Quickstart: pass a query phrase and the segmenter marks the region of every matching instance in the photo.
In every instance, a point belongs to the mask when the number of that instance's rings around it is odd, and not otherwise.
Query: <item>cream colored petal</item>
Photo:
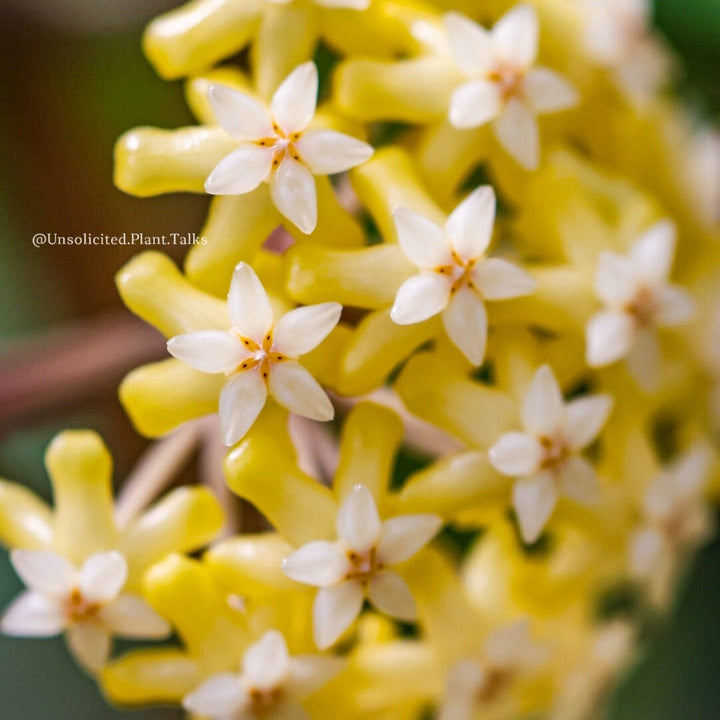
[[[485,673],[479,664],[465,659],[455,664],[448,673],[444,695],[439,715],[439,720],[470,720],[476,707],[476,699],[485,681]]]
[[[632,300],[638,289],[638,283],[632,261],[623,255],[605,251],[600,253],[595,278],[595,290],[598,297],[603,303],[613,306],[624,305]]]
[[[147,639],[168,637],[172,630],[170,624],[161,616],[139,595],[121,594],[115,600],[104,607],[99,614],[102,621],[114,634],[129,638]]]
[[[93,554],[85,561],[80,569],[78,587],[84,599],[92,603],[106,603],[116,598],[126,583],[128,571],[127,563],[122,554],[116,551]]]
[[[242,713],[248,702],[247,693],[243,687],[239,674],[224,673],[211,676],[192,692],[184,697],[182,701],[183,708],[189,712],[209,718],[232,718]]]
[[[669,220],[662,220],[644,232],[633,244],[630,250],[630,255],[638,277],[654,285],[661,284],[665,282],[669,276],[675,252],[677,230],[673,222]]]
[[[537,436],[552,436],[563,424],[565,419],[563,396],[552,369],[549,365],[545,364],[536,371],[524,397],[521,410],[521,415],[524,428],[530,433]]]
[[[693,297],[687,292],[681,288],[673,285],[666,285],[656,292],[657,307],[653,318],[657,325],[671,327],[687,324],[696,316],[698,307]]]
[[[667,553],[668,549],[665,539],[657,529],[648,527],[634,533],[629,544],[629,558],[631,572],[640,577],[651,577],[657,570],[663,559],[663,555]]]
[[[364,598],[364,594],[360,583],[353,581],[346,581],[332,587],[322,588],[318,592],[313,605],[313,634],[316,645],[321,649],[326,649],[333,645],[352,624],[358,616],[361,610]]]
[[[595,505],[600,499],[600,488],[597,475],[591,463],[583,457],[573,456],[566,459],[559,470],[559,483],[562,494],[581,505]]]
[[[393,218],[399,243],[403,251],[409,260],[417,266],[423,269],[433,269],[439,266],[452,264],[451,249],[445,235],[444,230],[435,223],[418,213],[403,207],[399,207],[393,210]]]
[[[538,539],[546,525],[555,507],[557,500],[557,492],[554,480],[550,473],[543,473],[534,477],[517,480],[513,487],[512,498],[522,537],[525,542],[530,544]]]
[[[467,198],[460,203],[450,215],[445,225],[445,232],[456,253],[466,262],[478,258],[488,247],[491,240],[495,218],[496,198],[494,190],[489,186],[481,186],[469,194]]]
[[[227,133],[241,140],[255,140],[269,137],[274,135],[272,120],[268,111],[261,103],[249,96],[224,85],[211,84],[207,91],[209,101],[215,116],[219,123]]]
[[[446,276],[433,272],[423,272],[406,280],[399,288],[390,315],[394,323],[402,325],[419,323],[441,312],[447,307],[450,300],[451,283]]]
[[[519,69],[526,68],[533,64],[537,56],[539,32],[538,19],[535,9],[529,4],[520,4],[515,6],[499,19],[493,27],[491,33],[493,46],[496,56],[502,60]]]
[[[18,596],[4,612],[0,621],[0,632],[8,636],[27,637],[47,637],[56,635],[62,632],[66,626],[67,620],[61,602],[35,591],[27,591]]]
[[[433,514],[419,514],[397,516],[382,523],[381,538],[377,551],[378,560],[384,565],[392,565],[403,562],[414,555],[432,540],[439,531],[443,523],[442,518]]]
[[[109,657],[111,646],[111,636],[106,627],[91,621],[77,623],[69,627],[66,632],[66,639],[71,652],[82,666],[94,673],[102,669]]]
[[[245,679],[251,687],[268,690],[278,686],[283,682],[289,671],[289,654],[284,636],[278,630],[268,630],[259,641],[249,647],[244,654],[242,662],[242,668]]]
[[[319,587],[326,587],[336,584],[344,578],[349,568],[348,558],[336,544],[325,541],[314,541],[305,545],[283,560],[282,569],[285,574],[295,581]]]
[[[49,597],[59,599],[67,597],[75,586],[77,575],[76,568],[64,557],[53,552],[19,549],[11,551],[10,556],[13,567],[27,587]]]
[[[331,130],[315,130],[304,133],[301,138],[294,144],[303,162],[310,168],[311,172],[317,175],[326,175],[339,173],[366,162],[372,155],[374,151],[370,145],[358,139],[342,133]]]
[[[586,447],[597,437],[605,424],[613,406],[613,398],[608,395],[594,395],[586,397],[582,397],[570,402],[565,406],[566,418],[564,434],[573,449],[577,450]]]
[[[309,169],[303,164],[294,159],[287,153],[272,175],[271,184],[271,193],[274,204],[280,213],[306,234],[312,233],[317,223],[317,197],[315,181]]]
[[[322,7],[335,8],[347,8],[360,11],[368,8],[370,4],[370,0],[315,0],[315,4],[316,4]]]
[[[534,113],[538,114],[551,113],[571,108],[579,102],[579,96],[576,90],[565,77],[547,68],[535,68],[529,72],[522,82],[522,90]]]
[[[256,189],[269,175],[272,167],[273,155],[273,149],[250,144],[243,144],[220,161],[215,167],[205,181],[204,187],[207,193],[214,195],[231,195],[248,193]]]
[[[318,89],[318,75],[316,65],[312,62],[306,62],[293,70],[285,79],[274,93],[271,104],[271,112],[276,122],[288,133],[301,131],[305,129],[312,119],[315,113]]]
[[[601,367],[615,362],[629,353],[636,336],[636,328],[633,318],[625,312],[613,310],[599,312],[592,316],[586,327],[586,361],[592,367]]]
[[[656,388],[659,378],[662,356],[656,332],[650,328],[640,328],[635,335],[634,341],[626,359],[628,369],[635,380],[641,388],[648,392],[652,391]]]
[[[472,271],[472,277],[476,288],[485,300],[504,300],[529,295],[536,289],[536,280],[515,264],[499,258],[489,258],[479,262]]]
[[[329,398],[321,386],[303,366],[293,361],[284,361],[272,364],[269,379],[269,391],[275,400],[293,413],[318,421],[330,421],[334,416],[334,408]]]
[[[522,103],[515,99],[511,99],[506,105],[504,110],[493,122],[493,129],[498,140],[508,153],[525,169],[531,171],[538,168],[540,155],[539,133],[536,119]]]
[[[338,302],[328,302],[295,309],[285,314],[275,326],[273,333],[273,350],[289,357],[296,358],[316,348],[336,326],[340,319],[342,307]]]
[[[487,315],[484,303],[475,292],[466,287],[462,287],[450,301],[447,307],[442,313],[443,326],[448,337],[473,365],[477,366],[481,365],[484,359],[487,340]]]
[[[245,262],[241,262],[235,267],[228,296],[228,311],[232,324],[242,336],[253,340],[258,344],[262,344],[263,339],[273,324],[273,313],[269,298],[261,282],[252,267]]]
[[[283,686],[290,696],[297,698],[301,700],[315,692],[341,672],[347,663],[341,658],[316,655],[304,655],[292,657],[289,664],[289,675]]]
[[[454,127],[461,129],[476,128],[498,117],[503,112],[503,102],[501,92],[498,84],[487,80],[472,80],[461,85],[454,91],[451,97],[448,116],[451,123]]]
[[[202,372],[211,373],[229,373],[236,369],[249,355],[237,336],[231,333],[217,330],[206,330],[179,335],[170,339],[167,344],[168,352],[185,364]]]
[[[392,617],[408,622],[414,621],[417,617],[417,609],[415,601],[407,584],[397,573],[389,570],[383,570],[373,575],[368,585],[368,597],[370,601],[376,608]]]
[[[488,451],[488,457],[493,467],[500,472],[510,477],[532,475],[538,471],[543,455],[543,448],[535,437],[519,432],[511,432],[503,435]]]
[[[492,68],[493,62],[493,48],[490,34],[483,28],[464,15],[457,12],[448,12],[444,17],[444,21],[449,48],[457,64],[466,75],[473,76],[484,74]]]
[[[381,536],[381,524],[375,501],[371,493],[365,485],[356,485],[348,494],[343,501],[338,511],[336,522],[337,534],[347,547],[360,554],[365,553],[378,542]]]
[[[222,440],[225,445],[229,447],[238,442],[248,431],[265,405],[267,394],[266,385],[257,369],[246,372],[241,372],[230,378],[225,384],[220,395],[219,410]]]

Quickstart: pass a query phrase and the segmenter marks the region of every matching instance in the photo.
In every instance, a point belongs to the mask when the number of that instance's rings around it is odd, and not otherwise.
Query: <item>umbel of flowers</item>
[[[183,191],[213,195],[202,234],[208,241],[191,249],[180,268],[162,253],[140,253],[118,272],[116,285],[126,306],[168,338],[168,358],[133,370],[120,385],[119,398],[140,434],[159,439],[217,412],[227,487],[262,515],[262,530],[218,538],[220,511],[206,488],[177,489],[124,528],[115,525],[109,491],[110,459],[93,433],[64,433],[47,450],[56,506],[54,513],[19,485],[0,482],[0,535],[27,590],[5,611],[0,629],[14,635],[66,634],[71,651],[97,678],[108,700],[126,706],[171,702],[197,718],[216,720],[537,718],[579,720],[594,713],[634,654],[646,619],[670,608],[688,558],[713,532],[713,504],[718,492],[717,430],[720,426],[720,296],[720,145],[709,128],[696,128],[666,90],[675,63],[653,28],[647,2],[462,2],[195,0],[150,23],[144,42],[147,56],[164,78],[182,78],[197,125],[173,130],[138,128],[117,143],[115,174],[120,189],[141,196]],[[111,656],[112,635],[158,639],[174,630],[174,641]],[[603,600],[620,587],[634,597],[632,612],[609,615]]]

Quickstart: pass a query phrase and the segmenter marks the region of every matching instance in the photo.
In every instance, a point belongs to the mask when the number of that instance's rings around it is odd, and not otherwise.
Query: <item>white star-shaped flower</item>
[[[481,365],[484,359],[487,337],[487,316],[484,301],[509,299],[529,294],[536,288],[534,279],[517,266],[501,258],[487,258],[483,255],[490,244],[494,222],[496,199],[491,186],[481,186],[474,191],[451,213],[443,229],[409,209],[399,208],[394,211],[394,220],[400,245],[407,258],[420,269],[420,273],[406,280],[399,289],[391,313],[392,320],[399,324],[419,323],[441,312],[446,334],[473,365]]]
[[[272,199],[278,210],[304,233],[312,233],[317,223],[317,201],[314,175],[327,175],[341,172],[365,162],[374,152],[371,146],[357,139],[335,131],[323,129],[307,130],[315,114],[318,88],[318,74],[314,62],[307,62],[293,70],[274,93],[269,109],[252,97],[222,85],[212,84],[208,91],[208,97],[218,122],[227,133],[241,142],[239,147],[220,161],[205,181],[205,188],[208,193],[216,195],[244,194],[253,191],[263,182],[269,182]]]
[[[518,478],[513,487],[513,504],[524,541],[531,544],[539,537],[553,511],[560,493],[581,504],[591,504],[597,501],[599,493],[598,479],[591,463],[578,454],[597,437],[612,408],[612,398],[607,395],[593,395],[576,399],[565,404],[559,385],[550,366],[544,365],[537,370],[525,395],[521,410],[521,417],[525,432],[511,432],[502,436],[489,450],[489,462],[502,474]]]
[[[342,502],[337,515],[336,526],[339,539],[335,542],[315,541],[306,544],[283,561],[283,570],[286,575],[299,582],[319,587],[313,608],[313,626],[315,642],[322,650],[334,644],[359,615],[365,596],[379,610],[400,620],[411,621],[416,618],[415,601],[405,581],[395,572],[387,568],[411,558],[436,535],[442,524],[441,518],[433,514],[402,515],[381,522],[373,496],[365,485],[356,485]]]
[[[96,553],[87,558],[79,570],[65,557],[49,551],[13,550],[9,556],[15,570],[28,588],[7,609],[0,622],[0,630],[6,635],[32,637],[49,637],[64,632],[71,651],[82,665],[94,672],[103,667],[110,653],[112,636],[149,639],[166,637],[171,631],[170,625],[139,596],[121,593],[127,578],[127,564],[123,555],[115,551]]]
[[[511,711],[517,709],[508,693],[517,678],[537,669],[548,657],[547,647],[537,643],[531,638],[527,620],[497,629],[486,640],[482,657],[462,660],[454,665],[448,674],[445,693],[438,720],[470,720],[477,709],[497,711],[501,705]]]
[[[701,543],[710,536],[714,526],[711,510],[703,495],[704,487],[708,477],[709,461],[708,453],[704,447],[697,447],[679,458],[675,464],[660,475],[647,489],[642,504],[644,523],[633,535],[630,542],[630,567],[633,575],[654,583],[661,595],[672,578],[674,565],[684,551]]]
[[[488,31],[461,14],[452,12],[444,17],[451,52],[459,68],[469,80],[458,87],[452,95],[449,111],[450,122],[457,128],[474,128],[491,121],[493,130],[499,142],[525,169],[535,170],[539,163],[539,141],[536,115],[560,111],[578,104],[578,94],[564,77],[549,69],[534,65],[537,57],[539,29],[537,16],[533,6],[521,4],[510,10]]]
[[[344,662],[338,658],[308,655],[290,657],[284,636],[278,630],[270,630],[256,643],[250,646],[243,655],[241,673],[225,673],[212,676],[183,699],[183,706],[188,712],[212,720],[305,720],[310,717],[300,703],[334,677],[342,669]]]
[[[657,222],[633,243],[627,256],[609,252],[601,252],[595,279],[596,294],[606,307],[591,318],[586,329],[586,360],[591,367],[606,366],[626,356],[631,372],[644,387],[654,386],[660,354],[655,331],[657,327],[672,327],[684,324],[691,320],[695,311],[695,304],[690,295],[678,287],[667,282],[674,256],[676,232],[674,224],[668,220]]]
[[[259,279],[250,266],[241,262],[235,268],[228,297],[228,312],[232,326],[228,331],[210,330],[193,332],[173,337],[167,343],[169,353],[189,366],[206,373],[224,373],[229,377],[220,394],[219,411],[223,443],[229,446],[239,441],[252,425],[264,406],[269,392],[276,401],[294,413],[316,420],[327,421],[334,417],[334,409],[326,393],[308,371],[297,362],[297,358],[318,346],[338,323],[342,308],[338,303],[331,302],[297,308],[287,313],[275,323],[270,301]]]

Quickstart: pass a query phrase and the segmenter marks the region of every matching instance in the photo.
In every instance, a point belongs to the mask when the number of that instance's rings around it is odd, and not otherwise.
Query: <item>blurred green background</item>
[[[69,365],[78,361],[61,340],[70,332],[76,352],[116,322],[138,342],[138,356],[127,359],[128,367],[161,354],[161,345],[147,336],[123,311],[114,290],[113,274],[134,253],[131,247],[31,247],[31,236],[38,231],[64,234],[140,232],[151,234],[198,231],[208,202],[205,197],[183,196],[139,200],[122,194],[112,186],[112,146],[124,130],[143,124],[169,128],[192,122],[184,103],[181,84],[160,81],[140,53],[140,31],[149,18],[175,4],[172,0],[0,0],[0,53],[3,108],[0,119],[0,364],[0,476],[24,482],[48,498],[49,489],[42,463],[43,450],[54,434],[65,427],[95,427],[105,436],[116,459],[116,475],[122,478],[145,446],[130,427],[115,398],[115,386],[124,371],[121,360],[96,369],[94,382],[79,388],[77,372],[38,390],[30,403],[17,390],[48,367],[32,360],[50,347],[66,352]],[[612,698],[610,720],[712,720],[720,715],[720,543],[715,541],[701,552],[688,572],[688,581],[671,620],[653,632],[645,656]],[[128,712],[108,708],[91,681],[73,667],[60,640],[17,640],[0,637],[0,720],[170,720],[182,716],[177,710],[159,709]],[[684,60],[687,71],[677,91],[702,115],[720,122],[720,0],[656,0],[657,22]],[[0,551],[0,608],[22,589]]]

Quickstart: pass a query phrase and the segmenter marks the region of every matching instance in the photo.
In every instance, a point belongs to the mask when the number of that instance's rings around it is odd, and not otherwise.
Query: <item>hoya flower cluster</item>
[[[258,512],[260,530],[222,534],[220,505],[205,487],[181,488],[142,513],[114,512],[110,496],[110,460],[93,432],[65,432],[52,443],[46,459],[55,490],[54,512],[15,483],[0,483],[0,535],[27,590],[4,613],[0,629],[14,635],[65,634],[71,651],[113,702],[128,706],[168,702],[206,720],[543,718],[581,720],[594,712],[631,658],[645,619],[669,608],[689,555],[711,536],[718,481],[716,434],[720,424],[720,154],[708,128],[692,131],[684,110],[663,91],[674,66],[643,2],[460,2],[196,0],[150,23],[144,42],[148,58],[165,78],[183,78],[196,125],[175,130],[131,129],[116,145],[116,183],[138,197],[187,191],[212,195],[203,237],[178,267],[162,253],[142,252],[117,273],[117,287],[127,307],[167,337],[168,358],[133,370],[120,385],[119,398],[139,433],[165,444],[219,415],[211,442],[224,450],[224,478],[230,490]],[[631,589],[634,611],[613,616],[601,610],[617,588]],[[113,655],[111,637],[154,639],[160,644]]]

